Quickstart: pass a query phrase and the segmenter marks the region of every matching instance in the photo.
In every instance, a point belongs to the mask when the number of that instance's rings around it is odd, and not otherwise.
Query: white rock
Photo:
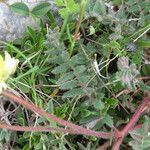
[[[22,16],[11,11],[9,7],[5,4],[1,2],[0,3],[0,40],[5,41],[14,41],[16,39],[20,38],[25,31],[27,27],[28,26],[37,27],[39,24],[39,19],[34,19],[30,16]],[[54,0],[4,0],[6,3],[11,4],[15,3],[16,2],[22,2],[26,3],[29,7],[30,9],[37,5],[41,2],[45,2],[44,1],[51,3],[53,6]]]

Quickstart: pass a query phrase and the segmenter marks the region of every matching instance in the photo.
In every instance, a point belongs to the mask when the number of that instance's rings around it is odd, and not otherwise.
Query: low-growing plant
[[[4,49],[11,55],[16,57],[20,62],[14,77],[3,81],[8,84],[9,90],[2,91],[2,97],[10,101],[2,104],[4,112],[12,112],[7,116],[2,118],[0,137],[2,145],[6,144],[16,149],[22,149],[26,150],[31,149],[41,150],[52,149],[111,149],[115,150],[122,149],[127,149],[144,150],[150,148],[150,133],[149,108],[150,104],[149,69],[149,61],[147,52],[150,44],[148,39],[149,35],[150,24],[147,20],[149,17],[149,5],[147,1],[115,1],[89,0],[83,0],[79,3],[74,0],[56,0],[55,3],[62,20],[62,26],[58,27],[55,19],[51,11],[48,3],[41,3],[30,11],[24,3],[16,3],[10,6],[13,11],[25,15],[31,14],[37,17],[45,16],[48,20],[46,26],[42,19],[39,29],[35,30],[29,27],[23,37],[11,43],[1,42],[5,45]],[[0,69],[0,76],[1,74],[4,69]],[[10,132],[9,130],[16,131],[21,132]],[[24,107],[18,106],[16,102]],[[9,72],[8,76],[13,74]]]

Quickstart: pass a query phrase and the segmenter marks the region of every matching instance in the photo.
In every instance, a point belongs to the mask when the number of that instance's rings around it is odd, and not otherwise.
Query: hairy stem
[[[4,129],[2,128],[14,131],[28,131],[43,132],[52,132],[53,131],[67,133],[73,133],[74,135],[74,130],[66,129],[62,128],[58,128],[46,127],[41,126],[33,127],[29,126],[31,127],[27,126],[22,126],[14,125],[0,124],[0,128]]]
[[[139,118],[144,111],[150,103],[150,98],[147,97],[146,99],[145,97],[141,105],[137,111],[135,113],[127,125],[123,128],[122,133],[123,137],[124,136],[129,132],[129,130],[133,128],[139,119]]]
[[[116,142],[113,147],[113,150],[119,150],[120,145],[121,145],[123,138],[119,138]]]
[[[28,131],[33,132],[33,131],[36,132],[54,132],[52,131],[56,132],[60,132],[68,134],[81,135],[93,136],[93,134],[89,133],[91,132],[86,132],[78,130],[69,129],[59,128],[48,127],[44,126],[46,127],[40,126],[35,127],[29,126],[22,126],[14,125],[0,124],[0,128],[2,129],[6,129],[14,131],[23,131],[30,132]],[[97,137],[100,138],[102,135],[102,137],[107,139],[111,136],[110,135],[109,133],[102,133],[101,131],[101,134],[94,135]]]
[[[112,135],[111,133],[99,132],[87,129],[80,126],[76,125],[72,123],[59,118],[53,115],[48,113],[42,109],[19,97],[7,91],[5,91],[1,94],[6,97],[7,97],[15,102],[16,102],[22,105],[30,110],[35,112],[41,116],[45,117],[54,121],[62,125],[71,128],[69,129],[60,128],[42,127],[29,127],[13,126],[4,124],[0,124],[0,128],[4,128],[16,131],[52,131],[68,133],[73,134],[77,134],[86,135],[95,136],[99,138],[103,138],[108,139],[112,137]],[[150,97],[145,97],[141,105],[137,111],[135,113],[127,125],[120,131],[119,132],[117,128],[116,130],[113,134],[113,139],[117,141],[114,143],[113,150],[119,150],[119,148],[124,138],[129,132],[129,131],[133,130],[137,128],[141,128],[142,126],[141,124],[136,126],[135,125],[139,118],[145,110],[145,109],[149,107],[150,103]]]
[[[59,118],[53,115],[48,113],[42,109],[27,101],[26,101],[23,99],[7,91],[3,91],[2,94],[3,96],[7,97],[15,102],[16,102],[22,105],[28,109],[35,112],[41,116],[45,117],[54,121],[64,126],[68,127],[74,131],[74,133],[78,133],[80,132],[81,134],[94,136],[98,137],[107,138],[107,139],[111,137],[111,133],[95,132],[97,131],[90,130],[74,124],[72,123]]]
[[[127,125],[122,129],[121,134],[122,137],[117,139],[117,140],[113,147],[113,150],[119,150],[119,148],[122,142],[124,137],[129,133],[129,131],[134,129],[140,127],[140,124],[139,126],[135,126],[135,125],[139,119],[139,118],[147,107],[148,107],[149,104],[150,106],[150,97],[146,97],[146,99],[145,97],[141,105],[137,111],[135,113]]]

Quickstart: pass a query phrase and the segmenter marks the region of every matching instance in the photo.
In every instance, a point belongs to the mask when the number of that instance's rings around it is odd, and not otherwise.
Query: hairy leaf
[[[36,16],[42,16],[46,14],[51,8],[50,3],[42,3],[32,9],[31,13],[35,15]]]
[[[15,12],[16,13],[17,13],[21,15],[28,16],[29,14],[29,10],[28,6],[24,3],[21,2],[17,2],[11,5],[10,6],[11,10]]]

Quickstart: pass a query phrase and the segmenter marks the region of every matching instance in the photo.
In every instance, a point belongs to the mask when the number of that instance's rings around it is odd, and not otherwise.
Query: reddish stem
[[[85,133],[84,131],[76,130],[69,129],[59,128],[45,127],[41,126],[33,127],[29,126],[31,127],[27,126],[29,127],[25,126],[11,125],[4,124],[0,124],[0,128],[2,128],[3,130],[3,128],[14,131],[27,131],[42,132],[53,132],[51,131],[59,132],[68,133],[70,134],[83,135],[93,136],[93,134],[92,134],[88,132]],[[104,139],[105,138],[110,138],[110,134],[108,133],[104,133],[97,135],[95,135],[96,137],[100,138],[101,136],[102,135]]]
[[[145,97],[141,105],[137,111],[135,113],[127,125],[122,129],[121,134],[122,137],[117,139],[117,140],[113,147],[113,150],[119,150],[119,148],[122,142],[124,137],[128,134],[129,131],[137,128],[141,126],[140,125],[135,127],[134,129],[134,127],[136,123],[139,119],[139,118],[142,114],[147,106],[150,104],[150,97],[146,97],[146,99]]]
[[[75,131],[73,130],[61,128],[44,127],[42,126],[32,127],[22,126],[14,125],[0,124],[0,128],[2,128],[3,130],[3,128],[14,131],[31,131],[42,132],[40,131],[45,132],[52,132],[53,131],[67,133],[73,133],[73,135]]]
[[[150,98],[148,97],[144,98],[144,99],[141,105],[137,111],[135,113],[129,122],[123,129],[122,131],[121,131],[123,136],[125,136],[129,131],[131,129],[135,126],[136,122],[140,119],[139,118],[145,109],[149,104],[150,102]]]
[[[122,142],[123,138],[121,138],[117,139],[117,140],[113,147],[113,150],[119,150],[119,148]]]
[[[29,103],[31,102],[26,101],[23,99],[7,91],[4,91],[2,92],[3,96],[7,97],[15,102],[16,102],[22,105],[30,110],[35,112],[39,114],[41,116],[47,117],[48,118],[60,124],[68,127],[78,133],[80,132],[81,133],[86,135],[90,135],[98,137],[106,138],[110,138],[111,137],[111,133],[95,132],[97,131],[90,130],[74,124],[72,123],[59,118],[53,115],[48,113],[42,109],[40,108],[39,108],[33,104]]]
[[[55,116],[44,111],[43,109],[39,108],[33,104],[9,92],[5,91],[1,93],[2,94],[15,102],[16,102],[33,111],[37,113],[41,116],[47,117],[48,118],[62,125],[69,127],[71,129],[57,128],[58,129],[47,127],[28,127],[14,126],[4,125],[0,125],[0,128],[6,128],[11,130],[27,131],[57,131],[67,133],[76,134],[89,135],[108,139],[109,138],[113,135],[109,133],[98,132],[84,128],[80,126],[76,125],[72,123],[59,118]],[[113,150],[118,150],[122,142],[124,137],[127,135],[130,130],[133,130],[142,126],[140,125],[135,126],[136,123],[141,115],[148,106],[150,103],[150,97],[147,97],[146,99],[145,97],[141,105],[137,111],[135,113],[129,122],[122,130],[123,131],[117,131],[119,130],[114,131],[113,138],[114,140],[115,138],[116,142],[113,147]]]

